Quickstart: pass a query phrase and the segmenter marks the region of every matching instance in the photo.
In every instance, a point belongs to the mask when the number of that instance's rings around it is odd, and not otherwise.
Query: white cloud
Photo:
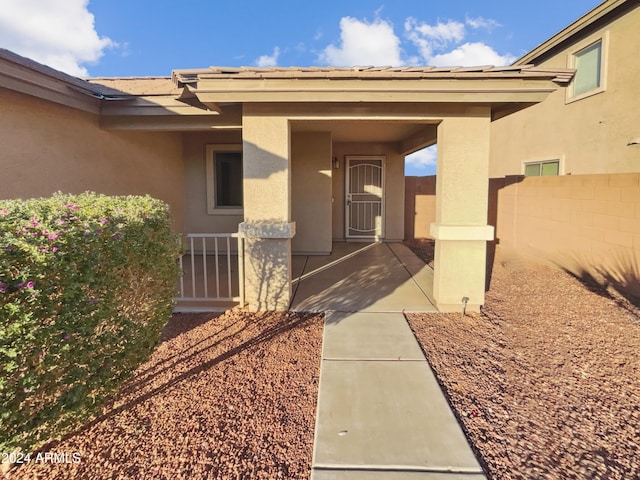
[[[516,58],[509,54],[499,55],[494,49],[483,43],[477,42],[466,43],[449,52],[432,56],[430,60],[433,65],[442,66],[478,66],[483,65],[504,66],[513,62]]]
[[[500,25],[494,20],[481,17],[473,18],[467,18],[464,23],[453,20],[449,20],[445,23],[438,21],[434,26],[423,22],[418,22],[415,18],[409,17],[405,23],[405,35],[417,48],[423,62],[430,65],[446,67],[451,66],[468,66],[489,65],[502,66],[510,63],[516,58],[508,54],[501,55],[485,43],[479,42],[468,42],[460,45],[466,36],[466,26],[476,29],[482,28],[489,30]]]
[[[274,50],[272,55],[264,55],[260,56],[256,62],[257,67],[261,67],[276,66],[278,62],[278,58],[280,54],[280,49],[276,46]]]
[[[461,42],[465,35],[465,24],[453,20],[443,23],[439,21],[436,25],[430,25],[424,22],[418,23],[416,19],[410,16],[405,23],[405,30],[413,32],[421,36],[421,37],[431,39],[440,43],[457,42]]]
[[[401,58],[402,52],[400,46],[400,40],[395,34],[392,25],[384,20],[378,19],[371,23],[350,17],[343,17],[340,22],[341,34],[341,46],[329,45],[319,55],[318,62],[335,66],[372,65],[377,66],[399,66],[404,64]]]
[[[405,159],[406,164],[418,169],[425,169],[429,167],[435,166],[437,161],[437,146],[435,145],[423,149],[406,156]]]
[[[492,19],[486,19],[482,17],[472,18],[467,17],[465,23],[471,27],[475,29],[483,28],[491,32],[494,28],[502,26],[496,21]]]
[[[0,46],[72,75],[84,77],[88,76],[88,72],[84,64],[96,63],[107,49],[119,46],[107,37],[100,37],[95,29],[94,17],[88,10],[88,0],[3,0],[0,10]]]
[[[450,20],[446,23],[439,22],[435,25],[430,25],[423,22],[418,22],[414,17],[409,17],[405,22],[404,27],[406,36],[417,48],[422,58],[428,61],[433,55],[433,51],[444,48],[449,44],[462,41],[465,34],[465,25],[459,22]]]

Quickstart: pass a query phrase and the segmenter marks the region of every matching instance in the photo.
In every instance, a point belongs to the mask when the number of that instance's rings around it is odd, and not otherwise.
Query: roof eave
[[[89,83],[83,80],[64,73],[4,49],[0,49],[0,86],[15,91],[61,104],[87,112],[96,114],[100,112],[100,95],[93,91]]]
[[[516,66],[528,64],[535,64],[536,60],[587,29],[606,16],[624,5],[636,6],[640,5],[640,0],[607,0],[599,5],[559,32],[524,55],[513,62],[511,66]]]

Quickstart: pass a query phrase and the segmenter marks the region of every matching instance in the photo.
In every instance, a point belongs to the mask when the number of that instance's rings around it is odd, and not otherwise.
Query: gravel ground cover
[[[409,321],[474,448],[492,479],[640,479],[640,312],[636,306],[613,292],[585,284],[564,271],[506,254],[498,250],[494,261],[490,287],[482,314],[472,314],[462,318],[460,314],[410,314]],[[428,261],[431,246],[425,241],[410,245]]]
[[[307,479],[310,473],[322,337],[322,316],[314,314],[252,314],[229,310],[224,314],[175,314],[164,331],[161,343],[148,362],[141,366],[124,386],[115,401],[104,409],[104,415],[62,440],[46,446],[41,450],[40,462],[34,454],[30,462],[12,470],[4,477],[12,479],[260,479]]]

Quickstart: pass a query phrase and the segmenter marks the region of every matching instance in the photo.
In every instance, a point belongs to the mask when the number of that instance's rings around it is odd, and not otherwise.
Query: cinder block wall
[[[488,222],[496,227],[496,243],[503,247],[515,249],[568,269],[579,275],[590,274],[620,289],[640,295],[640,173],[607,174],[530,177],[515,176],[490,180]],[[406,219],[405,234],[407,238],[428,238],[428,225],[435,220],[435,177],[407,177]]]
[[[405,179],[405,239],[422,238],[430,238],[430,223],[435,222],[435,208],[436,176],[430,176],[421,177],[411,176],[407,176]]]

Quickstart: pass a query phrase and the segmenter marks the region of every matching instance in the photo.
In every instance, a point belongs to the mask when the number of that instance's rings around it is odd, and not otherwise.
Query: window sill
[[[599,88],[592,90],[573,97],[567,97],[565,104],[569,104],[583,99],[588,98],[606,91],[604,88]]]
[[[238,215],[243,216],[245,211],[241,208],[209,208],[207,212],[209,216],[210,215]]]

